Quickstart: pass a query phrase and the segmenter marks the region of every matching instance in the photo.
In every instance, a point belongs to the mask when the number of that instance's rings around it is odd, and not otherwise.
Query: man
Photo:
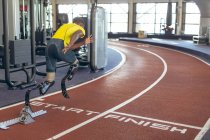
[[[42,83],[39,89],[40,90],[40,94],[44,95],[48,90],[55,82],[56,63],[58,60],[67,62],[68,63],[72,66],[74,65],[76,67],[69,69],[69,74],[70,70],[73,71],[78,67],[78,61],[73,50],[77,49],[83,45],[88,45],[86,44],[92,43],[92,37],[88,37],[83,40],[83,41],[76,43],[76,42],[79,38],[83,38],[85,36],[85,32],[84,27],[85,27],[85,23],[82,18],[77,17],[73,19],[73,23],[65,24],[62,25],[55,33],[52,38],[48,43],[46,51],[46,66],[47,76],[46,81]],[[69,98],[66,92],[66,89],[62,89],[62,92],[65,98]],[[72,78],[71,76],[70,79]]]

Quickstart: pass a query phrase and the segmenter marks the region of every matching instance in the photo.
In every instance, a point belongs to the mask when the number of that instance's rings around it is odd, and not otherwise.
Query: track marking
[[[204,126],[195,138],[194,140],[201,140],[202,138],[205,134],[210,128],[210,117]]]
[[[155,48],[156,47],[157,48],[158,47],[159,48],[168,50],[176,52],[187,55],[196,59],[204,63],[209,66],[210,66],[210,63],[209,63],[194,55],[187,53],[186,53],[182,51],[177,50],[170,48],[161,47],[161,45],[157,46],[149,44],[147,45],[152,46]],[[118,45],[122,46],[127,47],[127,45],[115,42],[108,42],[111,44]],[[139,43],[140,44],[147,44],[145,43],[136,42],[138,47],[140,47]],[[132,45],[131,47],[133,48]]]
[[[106,76],[107,76],[112,73],[119,69],[124,64],[126,60],[126,56],[123,53],[116,49],[112,48],[109,49],[112,49],[116,51],[121,55],[122,59],[120,63],[115,67],[114,68],[109,70],[110,71],[105,72],[105,74],[94,79],[80,84],[66,89],[69,90],[85,85],[100,79]],[[58,94],[60,94],[61,91],[60,90],[40,97],[37,97],[33,99],[31,99],[31,101],[38,100],[43,101],[44,99],[42,98],[44,98]],[[25,103],[25,101],[23,101],[21,102],[7,106],[3,107],[0,108],[0,111],[3,110],[17,106]]]
[[[142,47],[149,48],[150,46],[142,44],[143,45],[137,45],[138,47]]]
[[[152,46],[157,47],[159,48],[168,50],[183,54],[194,58],[202,62],[208,66],[210,66],[210,63],[209,63],[194,55],[187,53],[177,50],[171,49],[172,48],[167,48],[159,46],[149,45]],[[197,127],[201,129],[201,130],[195,138],[194,140],[201,140],[202,138],[205,134],[210,128],[210,117],[206,123],[203,128]],[[110,44],[112,43],[118,45],[120,45],[126,47],[128,46],[120,43],[111,42]],[[141,45],[137,45],[138,47]],[[134,48],[136,47],[131,47]]]
[[[157,122],[168,124],[179,126],[190,128],[195,129],[201,130],[202,128],[203,127],[199,127],[190,125],[184,124],[173,122],[162,120],[151,118],[140,116],[130,114],[118,112],[116,112],[115,111],[111,113],[115,114],[119,114],[120,115],[132,117],[142,119],[148,120],[152,121]]]
[[[158,46],[154,46],[156,47],[168,50],[177,52],[183,54],[187,55],[196,59],[204,63],[209,66],[210,66],[210,63],[209,63],[194,55],[181,51],[169,48],[162,47]]]
[[[47,140],[51,140],[58,139],[63,136],[68,134],[69,133],[70,133],[75,130],[79,129],[79,128],[84,126],[104,116],[117,110],[118,109],[119,109],[124,106],[130,103],[143,95],[148,91],[158,84],[163,78],[166,75],[167,71],[167,65],[164,59],[160,56],[154,53],[147,50],[137,48],[133,48],[133,49],[137,49],[143,51],[144,51],[153,55],[160,59],[162,61],[164,68],[163,72],[162,73],[158,79],[153,83],[145,89],[138,94],[129,99],[118,105],[96,116],[81,123],[66,130],[52,137],[47,139]]]

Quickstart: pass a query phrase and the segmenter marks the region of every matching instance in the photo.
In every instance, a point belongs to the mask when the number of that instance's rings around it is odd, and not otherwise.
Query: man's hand
[[[93,41],[92,35],[91,35],[88,37],[82,42],[72,45],[67,44],[63,49],[62,51],[64,54],[70,50],[72,50],[76,49],[85,44],[86,45],[92,43]]]
[[[67,45],[67,46],[62,49],[62,52],[65,54],[69,49],[68,44]]]
[[[93,41],[92,35],[91,35],[85,39],[85,45],[92,43]]]

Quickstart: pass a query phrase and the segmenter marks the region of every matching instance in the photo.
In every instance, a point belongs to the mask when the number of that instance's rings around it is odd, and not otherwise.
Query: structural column
[[[182,22],[183,24],[182,18],[183,20],[182,14],[183,16],[183,0],[178,0],[177,16],[177,30],[176,34],[179,35],[183,34],[182,33],[182,24],[183,26]]]
[[[58,1],[54,0],[51,0],[52,8],[52,17],[53,27],[53,31],[56,31],[56,25],[57,27],[56,21],[56,17],[57,19],[56,15],[57,13],[56,2]]]
[[[133,29],[134,15],[135,14],[134,11],[134,5],[133,0],[130,0],[128,6],[129,6],[128,9],[129,9],[128,12],[128,33],[133,33]]]
[[[201,17],[200,20],[200,26],[199,35],[206,35],[210,33],[210,17]]]

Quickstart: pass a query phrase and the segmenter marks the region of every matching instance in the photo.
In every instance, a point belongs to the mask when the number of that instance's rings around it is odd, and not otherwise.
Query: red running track
[[[191,140],[200,138],[210,126],[210,113],[209,109],[210,103],[210,87],[208,83],[210,83],[210,66],[191,56],[175,51],[154,46],[136,43],[110,41],[108,46],[118,50],[125,55],[125,60],[119,67],[108,74],[100,78],[76,87],[68,89],[71,99],[67,100],[63,98],[59,91],[49,96],[44,96],[36,99],[31,102],[32,107],[34,111],[42,109],[47,110],[47,114],[35,118],[36,122],[26,125],[17,124],[12,126],[7,130],[0,130],[0,138],[3,140],[11,140],[15,139],[28,140],[56,139],[67,140],[142,140]],[[10,107],[0,109],[0,122],[17,117],[23,105],[18,104]]]

